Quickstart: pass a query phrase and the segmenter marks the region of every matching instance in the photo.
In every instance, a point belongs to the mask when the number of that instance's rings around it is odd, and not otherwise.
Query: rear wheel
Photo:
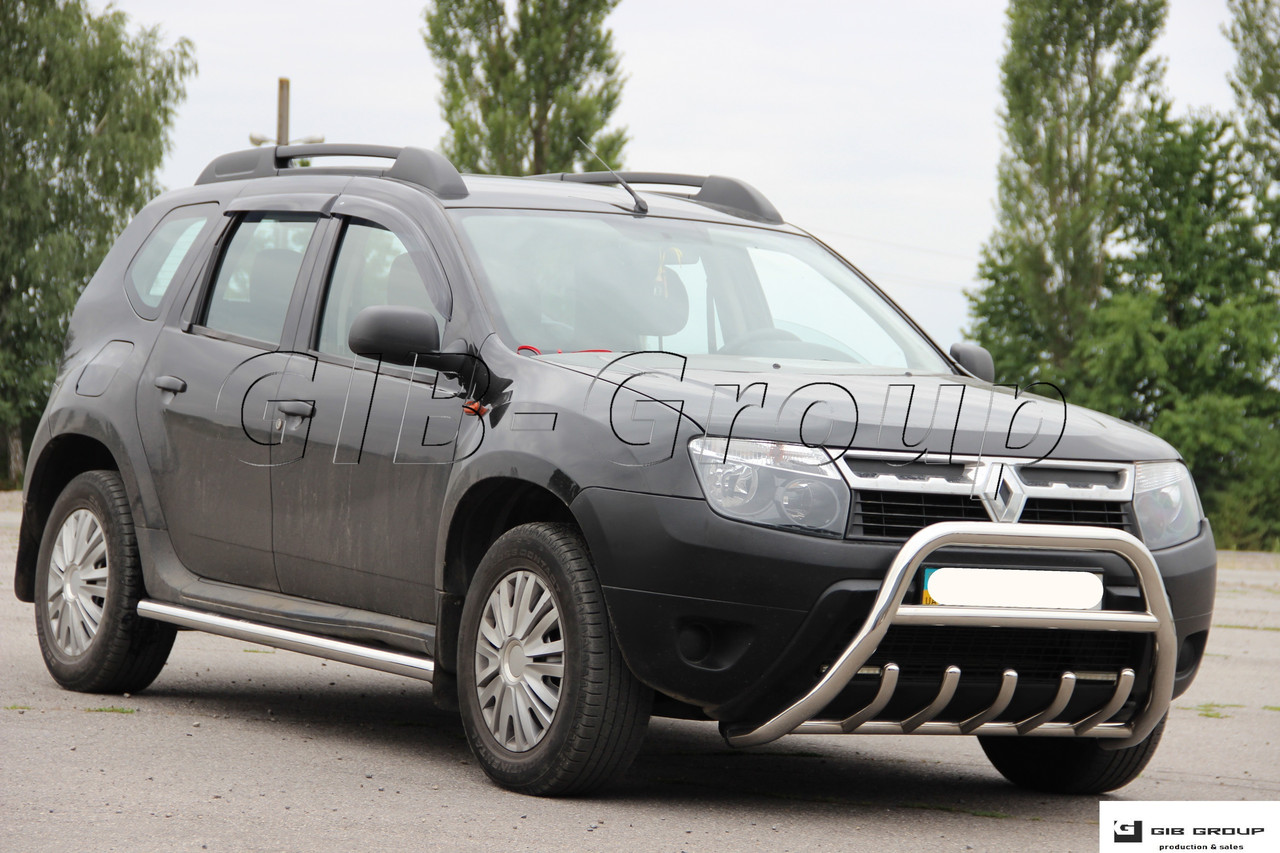
[[[566,524],[538,523],[519,526],[499,538],[485,556],[471,584],[463,610],[459,648],[459,703],[470,746],[488,775],[500,785],[522,793],[550,796],[593,791],[626,771],[642,742],[652,700],[652,692],[637,681],[622,659],[612,633],[600,586],[580,533]]]
[[[147,687],[161,671],[176,636],[173,626],[141,618],[135,610],[144,588],[131,513],[125,488],[117,471],[90,471],[77,476],[66,486],[53,508],[45,526],[37,566],[35,607],[38,636],[44,661],[53,678],[63,687],[82,692],[108,693],[135,692]]]
[[[979,741],[988,758],[999,772],[1011,782],[1030,789],[1063,794],[1097,794],[1123,787],[1137,778],[1151,759],[1161,739],[1165,722],[1163,718],[1148,737],[1134,746],[1112,750],[1104,750],[1096,738],[979,737]]]

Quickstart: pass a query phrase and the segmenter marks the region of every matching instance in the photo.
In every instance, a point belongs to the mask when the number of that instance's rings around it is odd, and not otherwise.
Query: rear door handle
[[[162,375],[155,379],[154,384],[158,389],[176,394],[184,392],[187,388],[187,384],[183,379],[169,375]]]
[[[277,405],[278,411],[282,414],[304,418],[310,418],[314,416],[315,410],[314,405],[309,402],[300,400],[282,400]]]

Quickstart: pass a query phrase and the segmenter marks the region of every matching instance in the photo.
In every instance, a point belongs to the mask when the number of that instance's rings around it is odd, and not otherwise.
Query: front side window
[[[256,214],[244,218],[237,224],[220,261],[205,316],[204,325],[211,329],[272,344],[280,343],[286,315],[307,246],[316,227],[317,218],[275,214]]]
[[[424,271],[434,268],[424,253],[410,250],[403,239],[392,231],[368,222],[352,220],[344,228],[329,284],[320,324],[317,351],[347,359],[354,356],[347,343],[348,333],[355,316],[364,308],[376,305],[391,305],[418,308],[434,315],[441,329],[444,319],[431,297]]]
[[[826,248],[807,236],[760,228],[655,217],[520,210],[454,209],[452,213],[481,277],[481,285],[509,345],[543,352],[663,350],[689,356],[717,356],[833,363],[854,369],[951,372],[942,356],[880,293]]]

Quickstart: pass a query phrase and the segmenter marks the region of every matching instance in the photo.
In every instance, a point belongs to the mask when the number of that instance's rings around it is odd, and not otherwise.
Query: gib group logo
[[[1113,822],[1114,825],[1113,836],[1115,843],[1141,843],[1143,839],[1143,822],[1139,820],[1126,823],[1118,820]]]
[[[1099,805],[1099,851],[1119,851],[1123,853],[1201,851],[1250,851],[1256,853],[1280,850],[1280,811],[1274,802],[1145,802],[1101,801]]]

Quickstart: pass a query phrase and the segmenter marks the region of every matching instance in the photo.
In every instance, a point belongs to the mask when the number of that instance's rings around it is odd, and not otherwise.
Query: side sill
[[[218,614],[232,619],[266,624],[305,635],[315,635],[344,640],[359,646],[388,646],[416,657],[437,658],[434,626],[339,605],[291,596],[276,591],[242,587],[201,578],[187,570],[174,551],[167,530],[136,527],[147,594],[151,599],[185,606],[193,612]]]

